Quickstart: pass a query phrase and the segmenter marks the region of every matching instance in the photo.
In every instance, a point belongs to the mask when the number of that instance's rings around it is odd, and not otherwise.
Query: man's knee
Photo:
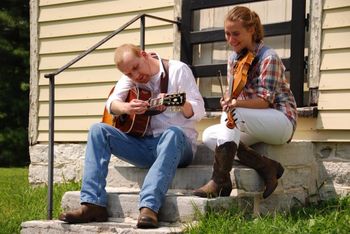
[[[182,128],[177,126],[172,126],[168,128],[164,133],[168,134],[172,134],[178,136],[185,136],[185,135]]]

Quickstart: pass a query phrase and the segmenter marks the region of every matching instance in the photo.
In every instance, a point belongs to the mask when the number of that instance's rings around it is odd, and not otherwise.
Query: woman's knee
[[[211,129],[209,128],[207,128],[203,131],[202,136],[202,140],[205,145],[207,145],[207,143],[211,142],[213,138]]]

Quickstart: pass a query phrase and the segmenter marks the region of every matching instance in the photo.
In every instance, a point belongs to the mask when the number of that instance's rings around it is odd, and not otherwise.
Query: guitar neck
[[[148,107],[151,108],[163,105],[163,98],[152,98],[154,99],[150,99],[149,102],[150,106]]]
[[[152,108],[163,105],[166,106],[181,106],[185,104],[186,98],[185,93],[177,93],[173,94],[169,94],[164,97],[149,99],[149,108]]]

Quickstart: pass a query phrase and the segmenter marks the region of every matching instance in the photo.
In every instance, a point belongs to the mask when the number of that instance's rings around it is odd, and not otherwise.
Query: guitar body
[[[135,114],[130,115],[124,114],[114,119],[113,126],[114,126],[124,132],[136,136],[143,136],[146,132],[150,119],[151,116],[144,114],[137,115]],[[135,87],[130,90],[126,100],[126,102],[129,102],[134,99],[144,100],[145,101],[151,98],[151,92],[141,89]]]
[[[127,97],[125,101],[129,102],[134,99],[149,101],[150,105],[150,109],[143,114],[138,115],[134,114],[131,115],[125,114],[115,117],[109,114],[105,106],[102,122],[108,124],[117,128],[124,132],[134,136],[140,137],[144,136],[148,127],[150,121],[151,115],[158,114],[162,112],[152,111],[152,108],[158,106],[162,105],[169,106],[181,106],[185,104],[186,98],[185,93],[173,94],[166,95],[164,98],[159,98],[151,99],[151,92],[147,90],[142,89],[134,87],[130,89]],[[109,95],[113,94],[114,87],[113,87]]]

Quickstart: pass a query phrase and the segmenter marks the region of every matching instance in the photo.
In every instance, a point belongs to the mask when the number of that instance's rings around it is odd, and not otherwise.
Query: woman
[[[291,140],[296,127],[297,113],[295,100],[285,76],[285,69],[281,60],[274,50],[264,45],[263,40],[263,28],[258,15],[247,7],[237,6],[230,10],[225,18],[224,27],[226,41],[234,49],[228,60],[228,82],[234,80],[233,75],[235,71],[237,60],[250,51],[255,57],[250,66],[248,73],[247,81],[238,97],[233,99],[231,95],[232,91],[228,90],[220,102],[223,110],[220,124],[208,127],[203,133],[203,142],[215,152],[212,178],[207,184],[194,191],[194,195],[204,197],[229,196],[232,190],[232,184],[230,174],[235,153],[241,163],[256,170],[265,181],[265,190],[263,194],[263,199],[271,195],[277,186],[277,181],[282,175],[284,170],[280,163],[261,155],[248,146],[258,142],[270,144],[283,144]],[[236,126],[232,129],[227,127],[227,115],[232,115]]]

